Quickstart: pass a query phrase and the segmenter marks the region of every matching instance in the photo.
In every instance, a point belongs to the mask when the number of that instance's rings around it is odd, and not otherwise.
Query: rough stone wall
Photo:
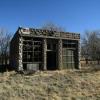
[[[42,55],[43,60],[42,64],[43,70],[47,70],[47,40],[45,39],[43,39],[43,45],[42,43],[43,47],[42,45],[43,49],[42,52],[43,50]]]
[[[21,34],[22,34],[26,35],[24,34],[28,35],[27,34],[32,36],[36,36],[47,37],[51,37],[60,38],[71,39],[75,39],[79,40],[80,38],[80,34],[73,33],[67,32],[59,32],[47,30],[38,29],[26,28],[27,29],[23,28],[20,28],[21,32]]]
[[[78,68],[81,69],[81,65],[80,60],[81,56],[80,51],[81,53],[80,49],[81,51],[80,45],[80,41],[78,41]]]
[[[19,41],[18,43],[19,35],[17,34],[16,33],[10,43],[10,65],[13,69],[17,70],[19,63],[18,65],[18,61],[19,57],[18,58],[19,50],[18,52],[19,48]]]
[[[58,41],[58,69],[62,69],[63,65],[62,67],[62,40],[60,38]]]
[[[19,39],[19,56],[18,54],[19,58],[18,62],[19,62],[18,70],[21,70],[19,71],[23,70],[23,68],[22,58],[23,52],[23,38],[21,36]]]

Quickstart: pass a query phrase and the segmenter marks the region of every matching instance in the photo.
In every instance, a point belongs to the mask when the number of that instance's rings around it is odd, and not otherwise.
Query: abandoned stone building
[[[80,34],[65,32],[60,32],[45,30],[40,29],[26,28],[19,27],[15,34],[14,35],[11,41],[10,46],[10,63],[13,68],[18,71],[27,70],[48,70],[65,69],[79,69],[80,67]]]

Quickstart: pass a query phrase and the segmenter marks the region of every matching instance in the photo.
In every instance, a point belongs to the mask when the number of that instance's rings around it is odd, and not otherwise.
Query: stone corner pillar
[[[81,50],[80,43],[80,39],[78,42],[78,69],[81,69],[81,65],[80,61],[81,57]]]
[[[19,37],[19,53],[18,66],[18,71],[23,71],[23,60],[22,62],[23,58],[22,59],[23,51],[23,38],[21,37]]]
[[[60,71],[63,67],[62,62],[62,39],[59,39],[58,42],[58,68]]]
[[[43,50],[42,57],[43,61],[42,64],[42,68],[43,70],[47,70],[47,40],[45,39],[43,39]]]

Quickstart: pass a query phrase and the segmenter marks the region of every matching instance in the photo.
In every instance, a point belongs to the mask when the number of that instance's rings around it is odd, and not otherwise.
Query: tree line
[[[81,40],[81,57],[85,58],[85,60],[99,61],[98,62],[100,61],[100,31],[90,31],[92,32],[87,31],[86,33],[85,31],[85,34],[83,38]]]
[[[9,62],[9,49],[10,45],[11,35],[6,29],[0,28],[0,65],[7,65]]]

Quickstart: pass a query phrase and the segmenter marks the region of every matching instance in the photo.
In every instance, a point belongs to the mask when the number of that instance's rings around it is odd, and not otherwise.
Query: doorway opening
[[[56,52],[52,51],[47,51],[47,70],[56,70],[57,69],[56,64]]]
[[[57,40],[53,39],[48,39],[47,42],[47,70],[56,70],[57,68]]]

